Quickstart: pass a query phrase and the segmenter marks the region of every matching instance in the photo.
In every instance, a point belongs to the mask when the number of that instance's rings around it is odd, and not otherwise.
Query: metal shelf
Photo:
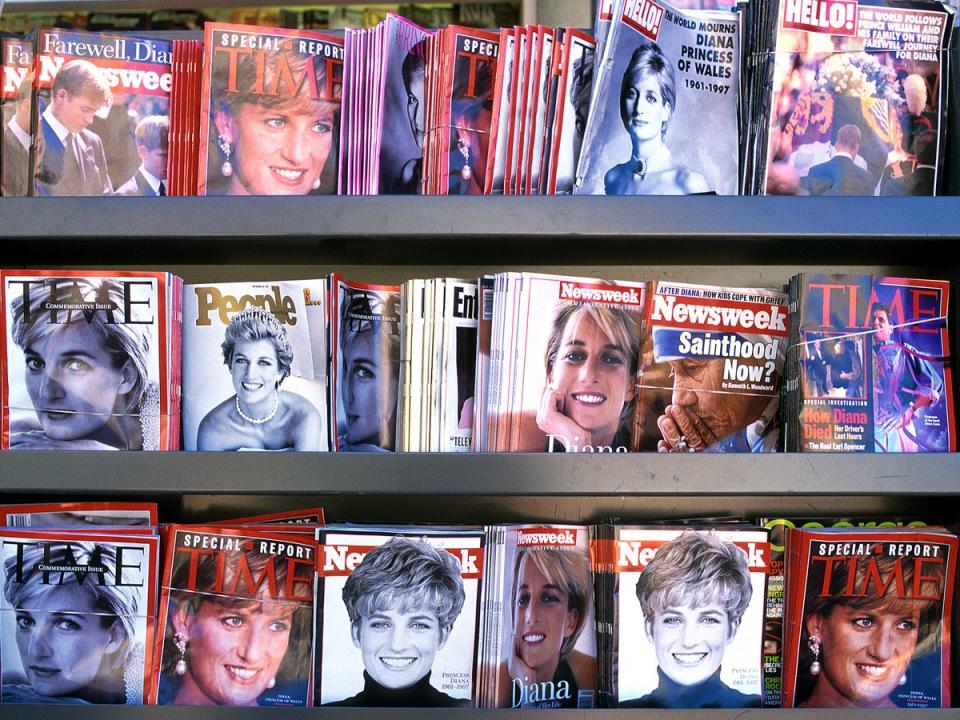
[[[368,495],[459,496],[627,496],[674,497],[678,496],[729,497],[838,495],[859,496],[960,496],[960,454],[897,455],[857,454],[629,454],[406,454],[138,452],[9,452],[0,454],[0,492],[13,493],[73,492],[169,496],[173,494]],[[78,479],[78,485],[67,484],[66,478]]]

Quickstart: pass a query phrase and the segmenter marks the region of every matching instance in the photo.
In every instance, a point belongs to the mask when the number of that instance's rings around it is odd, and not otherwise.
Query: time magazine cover
[[[485,633],[489,643],[497,635],[496,654],[485,663],[484,674],[489,682],[494,682],[491,707],[522,708],[588,708],[597,706],[597,643],[588,527],[560,525],[521,525],[502,528],[502,559],[497,564],[498,576],[495,581],[488,576],[488,583],[495,583],[501,595],[489,598]]]
[[[327,404],[326,279],[313,280],[185,285],[183,389],[184,441],[185,450],[328,450]]]
[[[151,705],[205,705],[271,707],[308,707],[312,704],[313,626],[316,550],[314,538],[272,530],[202,526],[171,525],[168,530],[161,586],[156,651],[157,665],[151,691]]]
[[[157,521],[157,503],[131,502],[65,502],[61,503],[22,504],[0,505],[0,526],[23,528],[62,528],[94,530],[103,526],[119,526],[140,528],[152,535]]]
[[[768,577],[763,647],[763,672],[764,678],[763,707],[780,707],[781,701],[784,629],[783,624],[786,598],[785,591],[785,550],[787,530],[792,528],[811,529],[821,529],[825,527],[848,528],[919,527],[927,527],[927,522],[920,520],[873,520],[850,518],[795,518],[760,518],[756,523],[770,531],[770,569]]]
[[[159,539],[156,535],[112,534],[108,529],[91,532],[67,530],[26,531],[0,527],[0,703],[144,704],[152,667],[153,635],[156,601]]]
[[[575,175],[590,107],[590,100],[595,74],[595,44],[592,38],[572,28],[565,28],[563,40],[559,83],[555,101],[555,111],[552,135],[552,147],[546,149],[550,154],[547,194],[571,194],[575,181]]]
[[[787,530],[787,597],[784,668],[783,707],[870,708],[950,708],[950,649],[952,602],[955,585],[957,537],[945,531],[891,528],[880,530],[835,529],[813,530]]]
[[[331,364],[330,393],[331,433],[335,449],[342,452],[395,452],[398,399],[400,349],[400,286],[351,283],[335,273],[329,283]]]
[[[33,120],[34,151],[32,168],[34,194],[43,196],[160,195],[166,179],[169,125],[169,100],[172,87],[172,43],[168,40],[57,29],[39,30],[34,83],[35,109]]]
[[[797,315],[791,330],[793,339],[785,411],[788,449],[795,451],[890,452],[946,452],[955,450],[956,440],[947,316],[949,305],[949,281],[910,278],[804,273],[791,279],[791,303],[796,299]]]
[[[510,117],[512,112],[512,82],[517,30],[509,28],[500,28],[500,48],[497,69],[492,97],[493,101],[484,190],[484,194],[503,194],[504,179]]]
[[[336,194],[339,127],[343,76],[343,39],[312,31],[205,23],[200,135],[199,195],[283,195]]]
[[[32,75],[34,43],[32,38],[2,37],[0,41],[0,69],[2,73],[0,84],[0,121],[2,125],[2,150],[0,154],[0,196],[25,196],[29,194],[30,179],[29,168],[29,156],[31,144]]]
[[[737,194],[739,176],[738,98],[740,85],[740,26],[737,13],[718,11],[683,11],[653,0],[621,0],[614,4],[614,16],[604,47],[595,100],[587,123],[575,194],[640,195],[689,194]],[[711,142],[695,142],[709,126]]]
[[[389,527],[330,526],[316,531],[319,544],[317,602],[316,705],[343,707],[474,707],[481,584],[484,567],[484,533],[482,529],[403,526]]]
[[[419,192],[422,175],[425,120],[424,80],[426,40],[432,33],[393,13],[388,13],[385,23],[384,54],[382,77],[383,108],[380,116],[379,153],[379,194],[415,194]]]
[[[779,0],[775,14],[775,45],[768,61],[772,82],[772,97],[763,119],[769,123],[766,146],[758,152],[763,163],[759,191],[764,194],[857,195],[935,195],[941,181],[944,152],[947,82],[942,79],[955,11],[942,3],[905,0],[824,0],[813,13],[802,3]]]
[[[617,526],[614,563],[615,670],[613,699],[623,708],[674,708],[761,707],[761,655],[765,589],[769,552],[766,530],[721,528],[696,530],[682,528]]]
[[[778,406],[787,342],[787,294],[767,289],[710,286],[658,281],[650,296],[643,345],[643,369],[634,428],[641,450],[667,452],[770,452],[778,449],[780,437]]]
[[[167,273],[122,271],[4,270],[0,272],[0,303],[3,307],[3,331],[0,335],[0,365],[4,370],[2,381],[2,448],[16,450],[170,450],[179,449],[180,326],[179,305],[183,280]]]
[[[525,273],[516,275],[520,280],[516,311],[507,297],[508,312],[515,313],[516,323],[500,342],[505,352],[497,367],[501,394],[500,413],[505,416],[498,425],[497,450],[568,452],[628,452],[636,446],[631,426],[637,394],[636,384],[640,367],[640,341],[646,286],[643,282],[611,282],[585,278]]]

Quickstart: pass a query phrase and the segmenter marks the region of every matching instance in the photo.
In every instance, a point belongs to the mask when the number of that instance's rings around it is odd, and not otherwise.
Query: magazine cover
[[[62,528],[94,530],[103,526],[122,526],[142,528],[149,533],[155,532],[151,527],[157,524],[157,503],[99,502],[65,502],[61,503],[22,504],[0,505],[0,526],[20,528]]]
[[[950,630],[956,567],[957,537],[944,531],[893,528],[884,530],[788,530],[787,553],[787,595],[783,707],[950,708]]]
[[[763,669],[764,678],[763,707],[780,707],[781,703],[784,628],[785,588],[785,552],[787,530],[792,528],[811,529],[821,529],[826,527],[845,528],[926,527],[928,523],[921,520],[884,520],[848,518],[760,518],[756,523],[770,531],[770,570],[768,578],[763,646]]]
[[[778,403],[788,336],[786,294],[768,289],[708,286],[658,281],[650,296],[643,347],[643,369],[634,428],[641,450],[667,452],[771,452],[778,449],[780,438]]]
[[[184,442],[185,450],[329,450],[327,418],[326,279],[313,280],[185,285],[183,386]]]
[[[330,303],[331,371],[330,394],[331,425],[335,425],[334,448],[342,452],[395,451],[398,398],[400,342],[400,286],[351,283],[334,273],[329,284]]]
[[[604,49],[596,96],[586,128],[575,194],[639,195],[688,194],[736,194],[738,185],[738,96],[740,84],[740,34],[736,15],[730,12],[677,10],[669,5],[648,0],[615,3],[615,14]],[[709,126],[711,142],[693,142]]]
[[[241,517],[218,521],[218,525],[306,525],[324,525],[324,510],[320,507],[315,508],[306,508],[298,510],[284,511],[259,515]],[[291,528],[284,528],[284,532],[288,532]]]
[[[617,528],[614,568],[616,582],[615,597],[615,697],[621,708],[674,708],[761,707],[761,654],[766,574],[768,570],[769,549],[766,530],[692,529],[623,526]]]
[[[24,531],[0,529],[0,703],[143,704],[151,673],[159,538],[155,536],[83,532],[70,530]]]
[[[2,73],[0,84],[0,121],[2,125],[2,150],[0,154],[0,196],[26,196],[30,192],[29,155],[31,143],[31,133],[33,40],[29,38],[1,37],[0,42],[0,69]]]
[[[478,641],[480,590],[483,567],[483,530],[408,526],[365,528],[338,526],[317,530],[319,545],[316,632],[317,636],[316,705],[343,707],[465,707],[474,705],[476,649]]]
[[[122,271],[4,270],[0,272],[0,291],[4,328],[0,338],[0,365],[4,369],[2,392],[2,448],[16,450],[169,450],[179,448],[179,314],[174,307],[181,290],[180,278],[164,273]]]
[[[947,318],[949,299],[949,281],[857,275],[837,275],[806,273],[792,279],[791,300],[797,299],[796,341],[791,371],[797,375],[791,389],[794,400],[788,400],[788,448],[797,451],[890,452],[945,452],[955,450],[956,442]]]
[[[516,40],[516,30],[509,28],[500,28],[500,47],[496,77],[494,83],[490,135],[484,190],[484,194],[503,194],[504,177],[508,142],[508,131],[511,114],[513,71]]]
[[[505,451],[628,452],[636,445],[631,428],[637,394],[635,386],[639,372],[641,327],[646,287],[642,282],[609,282],[596,279],[524,273],[514,336],[517,348],[506,364],[500,363],[499,372],[515,374],[508,406],[510,428]]]
[[[158,630],[156,639],[157,669],[151,691],[151,704],[283,707],[309,707],[312,703],[313,634],[312,630],[315,584],[316,545],[312,538],[258,529],[171,525],[168,532],[161,585]]]
[[[493,103],[493,87],[495,83],[500,34],[456,26],[446,28],[450,43],[444,54],[444,62],[447,68],[444,79],[442,110],[443,131],[446,136],[440,169],[440,186],[442,194],[457,195],[483,195]]]
[[[33,136],[36,140],[33,164],[34,192],[38,195],[159,195],[166,179],[169,124],[169,100],[172,87],[172,42],[168,40],[57,29],[39,30],[34,85],[36,99]]]
[[[941,181],[945,127],[946,82],[941,79],[955,12],[942,3],[905,0],[826,0],[817,12],[804,11],[804,4],[780,0],[772,67],[772,101],[768,109],[769,131],[760,189],[763,194],[853,195],[934,195]]]
[[[432,33],[393,13],[388,13],[385,26],[383,84],[383,106],[381,116],[381,135],[379,147],[379,194],[418,194],[422,176],[425,121],[424,79],[426,40]]]
[[[467,452],[471,451],[474,404],[479,293],[477,283],[469,283],[448,278],[438,281],[442,283],[443,315],[439,320],[441,331],[441,342],[438,355],[440,359],[440,371],[437,378],[440,397],[438,408],[439,429],[438,436],[440,452]]]
[[[312,31],[205,23],[200,135],[199,195],[283,195],[336,194],[339,126],[343,75],[343,39]]]
[[[590,100],[594,79],[595,43],[590,37],[572,28],[566,28],[563,37],[562,65],[555,105],[552,148],[546,148],[550,154],[547,194],[571,194],[576,180],[575,175],[590,107]]]
[[[499,634],[498,653],[487,670],[496,682],[495,707],[522,708],[591,708],[597,705],[597,643],[588,527],[582,526],[555,525],[524,525],[504,527],[503,560],[498,564],[501,574],[498,580],[502,595],[489,599],[502,610],[491,613],[488,633]]]

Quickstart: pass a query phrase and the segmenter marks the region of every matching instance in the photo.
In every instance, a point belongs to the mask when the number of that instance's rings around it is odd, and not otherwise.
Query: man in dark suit
[[[0,179],[0,194],[7,196],[24,196],[28,195],[29,179],[30,113],[32,85],[32,74],[27,74],[20,84],[15,100],[15,109],[8,122],[3,126],[2,175]]]
[[[42,114],[40,124],[44,148],[37,161],[36,195],[95,195],[112,194],[113,190],[109,177],[105,154],[100,138],[86,128],[92,123],[95,112],[111,103],[112,93],[106,80],[95,65],[85,60],[71,60],[61,67],[53,82],[49,104]]]
[[[898,178],[893,178],[888,181],[883,188],[881,194],[897,196],[911,195],[922,196],[930,196],[934,195],[937,152],[937,132],[928,130],[919,134],[915,140],[913,148],[916,158],[916,163],[912,171]]]
[[[854,160],[858,155],[862,141],[862,133],[856,125],[849,124],[841,127],[837,133],[834,156],[828,161],[811,167],[806,177],[801,179],[801,185],[812,195],[873,195],[876,182],[871,173],[855,164]]]
[[[167,116],[154,115],[145,117],[137,124],[134,136],[136,148],[141,163],[136,172],[118,188],[117,194],[151,196],[166,195],[166,187],[168,148],[169,120]]]

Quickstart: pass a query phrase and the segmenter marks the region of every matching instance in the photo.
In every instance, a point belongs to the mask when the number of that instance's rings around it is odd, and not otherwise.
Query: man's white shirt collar
[[[65,147],[66,144],[66,139],[70,132],[54,115],[52,111],[52,104],[43,111],[42,118],[51,126],[58,138]]]
[[[149,172],[145,167],[145,165],[141,164],[138,170],[143,176],[153,190],[155,194],[159,194],[159,186],[161,181]]]

